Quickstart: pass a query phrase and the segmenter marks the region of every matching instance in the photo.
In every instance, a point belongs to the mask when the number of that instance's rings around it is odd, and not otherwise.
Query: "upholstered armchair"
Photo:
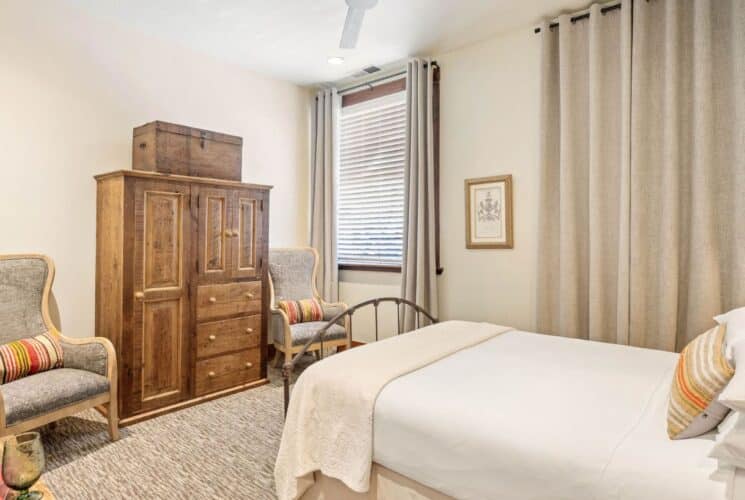
[[[319,258],[316,250],[309,247],[303,248],[269,249],[269,275],[271,307],[270,332],[277,353],[275,361],[280,362],[283,353],[285,362],[289,362],[296,353],[300,351],[308,340],[330,320],[347,308],[345,303],[327,303],[322,300],[315,285]],[[291,324],[285,312],[277,307],[277,302],[287,300],[300,300],[314,298],[320,302],[323,312],[323,320],[319,321]],[[341,319],[338,324],[334,325],[325,332],[323,347],[348,347],[350,343],[346,321]],[[311,345],[309,350],[317,354],[321,349],[320,341]]]
[[[45,425],[92,407],[102,407],[108,418],[108,430],[112,440],[118,439],[117,384],[116,356],[112,343],[105,338],[89,338],[81,339],[65,337],[58,331],[51,320],[49,309],[49,297],[54,276],[54,265],[48,257],[41,255],[0,255],[0,345],[46,333],[56,337],[62,346],[63,367],[34,374],[0,385],[0,436],[16,434]]]

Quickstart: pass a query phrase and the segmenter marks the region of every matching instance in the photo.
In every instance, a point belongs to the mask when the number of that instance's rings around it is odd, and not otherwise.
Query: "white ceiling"
[[[148,35],[162,38],[228,62],[240,64],[259,73],[301,84],[311,84],[340,80],[368,65],[382,66],[412,55],[431,55],[463,46],[520,26],[528,29],[543,17],[583,7],[588,0],[379,0],[378,5],[366,14],[356,50],[344,50],[337,48],[347,9],[343,0],[66,0],[87,12],[134,28]],[[341,56],[346,59],[344,65],[334,66],[327,64],[328,56]]]

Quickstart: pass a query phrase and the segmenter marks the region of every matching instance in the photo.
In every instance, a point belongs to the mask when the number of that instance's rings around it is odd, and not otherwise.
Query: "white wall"
[[[463,48],[435,56],[441,67],[441,189],[441,255],[444,274],[439,278],[440,314],[441,319],[462,319],[493,322],[525,329],[535,329],[534,295],[537,244],[535,230],[537,220],[540,38],[527,27]],[[514,194],[514,250],[469,250],[465,248],[465,214],[464,179],[497,175],[512,174]],[[387,276],[384,285],[379,285],[380,278],[371,273],[342,273],[340,291],[343,300],[353,304],[356,300],[398,291],[399,275]]]
[[[57,264],[55,289],[64,334],[81,337],[93,335],[95,254],[95,173],[131,168],[131,128],[158,119],[240,135],[244,138],[243,173],[244,181],[277,185],[271,195],[270,245],[277,246],[301,245],[307,242],[308,130],[308,91],[292,84],[261,77],[245,69],[220,63],[198,54],[92,18],[56,2],[0,1],[0,211],[0,253],[42,252],[51,256]]]

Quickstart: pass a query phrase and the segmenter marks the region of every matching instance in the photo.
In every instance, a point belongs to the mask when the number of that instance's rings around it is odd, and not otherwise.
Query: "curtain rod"
[[[373,88],[374,85],[394,79],[401,76],[405,75],[407,73],[406,69],[398,72],[377,78],[372,80],[357,84],[338,90],[337,94],[342,95],[353,92],[353,91],[367,87]],[[434,68],[439,68],[437,61],[432,61],[431,64]],[[425,63],[425,67],[429,65],[429,63]]]
[[[606,13],[614,10],[621,9],[622,5],[621,3],[617,3],[612,5],[600,8],[601,15]],[[588,11],[574,16],[570,18],[570,22],[574,23],[580,20],[590,18],[590,12]],[[549,24],[549,29],[551,29],[559,26],[559,21],[554,21]],[[538,33],[542,31],[540,27],[536,27],[534,30],[534,33]]]

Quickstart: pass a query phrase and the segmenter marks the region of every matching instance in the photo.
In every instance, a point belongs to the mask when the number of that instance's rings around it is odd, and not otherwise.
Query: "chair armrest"
[[[321,304],[323,311],[323,321],[328,321],[332,319],[337,315],[348,309],[347,304],[342,302],[330,303],[322,301]],[[341,318],[338,324],[344,326],[343,322],[345,318]]]
[[[65,367],[79,369],[89,371],[110,378],[111,372],[116,367],[116,356],[113,346],[109,340],[101,337],[87,338],[81,339],[65,337],[60,334],[58,338],[63,350],[63,362]]]
[[[292,341],[289,325],[289,321],[284,311],[270,306],[270,312],[271,314],[269,327],[271,335],[272,342],[276,342],[280,339],[283,339],[282,345],[292,347]]]

